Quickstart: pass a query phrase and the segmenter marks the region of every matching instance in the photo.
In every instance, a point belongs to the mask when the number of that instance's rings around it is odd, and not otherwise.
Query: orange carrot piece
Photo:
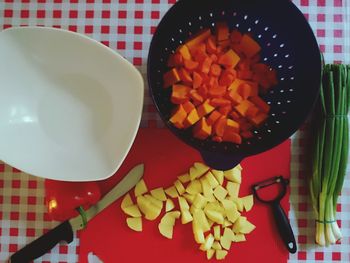
[[[226,87],[225,86],[221,86],[217,85],[218,86],[211,86],[208,91],[208,95],[212,98],[219,98],[225,95],[226,91]]]
[[[232,106],[230,105],[227,105],[219,107],[218,111],[223,115],[226,116],[232,111]]]
[[[187,46],[188,45],[182,45],[178,47],[177,52],[179,52],[179,54],[181,54],[184,60],[190,60],[192,58],[189,50]]]
[[[252,90],[253,89],[251,85],[247,83],[242,83],[239,87],[239,93],[242,97],[244,101],[245,100],[249,98],[251,96]]]
[[[186,45],[190,50],[197,46],[202,42],[206,40],[207,38],[211,36],[211,32],[210,29],[203,29],[192,37],[191,38],[190,40],[186,41]]]
[[[259,54],[254,55],[253,57],[251,57],[250,61],[251,59],[251,65],[253,65],[257,63],[261,60],[261,58]]]
[[[192,79],[191,75],[189,73],[186,69],[182,67],[178,71],[181,81],[182,81],[187,84],[191,85],[193,80]]]
[[[198,94],[204,98],[207,97],[208,93],[208,88],[206,84],[204,84],[200,86],[197,90],[198,90]]]
[[[247,100],[243,100],[239,105],[235,106],[236,111],[242,116],[246,117],[247,112],[250,107],[254,106],[254,104]]]
[[[242,139],[240,135],[236,133],[229,131],[225,131],[223,137],[223,141],[231,142],[236,144],[240,144],[242,143]]]
[[[266,74],[268,75],[266,76],[272,87],[273,86],[278,84],[277,78],[277,74],[276,70],[272,69],[274,70],[268,70],[270,71]]]
[[[194,137],[199,139],[203,140],[207,138],[211,135],[212,131],[212,126],[209,125],[204,117],[202,117],[196,124],[194,127],[193,132]]]
[[[190,101],[186,101],[185,103],[181,104],[184,109],[185,110],[187,114],[191,112],[195,107]]]
[[[267,73],[269,71],[269,67],[265,64],[261,63],[257,63],[253,65],[252,66],[251,68],[254,73]]]
[[[244,131],[240,133],[241,137],[245,138],[246,139],[252,138],[253,137],[253,133],[250,131]]]
[[[204,101],[201,105],[197,107],[198,115],[201,117],[203,117],[210,113],[214,110],[215,110],[215,106],[214,108],[213,106],[209,104],[209,100]]]
[[[237,73],[237,77],[241,79],[246,80],[252,79],[253,75],[253,72],[249,70],[238,70]]]
[[[187,128],[191,126],[197,122],[200,118],[196,109],[193,109],[187,116],[183,123],[185,128]]]
[[[222,137],[220,136],[213,136],[212,139],[213,141],[218,142],[219,142],[219,143],[223,141]]]
[[[229,119],[227,119],[226,128],[226,130],[231,131],[237,133],[238,133],[240,128],[239,123],[233,120]]]
[[[199,63],[190,59],[191,60],[184,60],[184,64],[183,62],[185,68],[190,71],[192,71],[196,69],[198,67]]]
[[[193,72],[193,88],[196,89],[200,87],[202,85],[203,79],[200,74],[196,73],[198,72]]]
[[[225,106],[227,105],[231,105],[231,101],[227,99],[221,98],[214,98],[210,100],[210,104],[215,107]]]
[[[224,70],[219,79],[219,85],[226,86],[230,86],[236,78],[236,74],[237,74],[235,70],[233,69],[227,69],[225,70]]]
[[[206,44],[204,43],[199,43],[201,44],[197,44],[199,45],[194,47],[190,50],[192,56],[195,57],[202,55],[207,55],[206,50]]]
[[[223,22],[217,22],[215,28],[216,33],[216,37],[217,41],[221,41],[229,39],[229,29],[227,23]]]
[[[211,58],[210,57],[206,57],[200,64],[199,69],[200,67],[200,71],[206,74],[208,74],[209,73],[212,62]]]
[[[260,111],[258,110],[260,109],[255,106],[250,106],[252,107],[249,107],[246,113],[246,117],[250,119],[254,118]]]
[[[216,62],[217,62],[218,58],[219,57],[215,54],[211,54],[210,57],[212,59],[213,63]]]
[[[262,112],[267,113],[270,111],[270,105],[267,104],[263,99],[258,96],[253,96],[248,99],[259,108]]]
[[[208,54],[212,54],[216,53],[217,49],[216,42],[215,38],[212,36],[208,38],[206,42],[206,49],[208,53]]]
[[[241,40],[240,44],[242,52],[249,58],[253,57],[255,55],[262,50],[260,46],[254,39],[247,34],[244,34]]]
[[[238,44],[240,43],[242,36],[242,35],[238,30],[234,30],[230,33],[230,37],[231,43]]]
[[[179,84],[174,84],[172,87],[171,102],[175,104],[181,104],[186,102],[189,98],[189,93],[191,89],[191,88],[185,85]]]
[[[230,45],[231,43],[229,39],[225,39],[227,40],[218,41],[218,46],[222,48],[222,50],[226,50]]]
[[[226,126],[227,120],[227,118],[226,117],[222,117],[216,121],[213,126],[213,130],[214,132],[217,136],[221,136],[221,138],[224,134]]]
[[[240,57],[238,56],[236,52],[231,49],[229,49],[226,53],[220,56],[218,62],[219,64],[225,67],[229,67],[234,68],[240,60]]]
[[[210,125],[214,125],[214,124],[218,119],[222,117],[222,114],[219,112],[215,110],[213,111],[212,111],[207,119],[207,123]]]
[[[227,96],[234,104],[235,105],[239,104],[240,103],[244,100],[243,99],[240,94],[237,91],[231,90],[228,92],[228,96]]]
[[[192,89],[191,91],[190,89],[189,95],[195,105],[199,105],[199,104],[203,103],[204,99],[203,98],[197,91],[197,90]]]
[[[211,65],[210,71],[210,75],[217,77],[219,77],[221,73],[221,69],[220,65],[214,63],[214,64]]]
[[[233,110],[233,111],[230,112],[229,115],[233,120],[237,121],[241,118],[237,112]]]
[[[175,111],[172,115],[169,121],[178,127],[183,127],[183,123],[187,116],[187,113],[182,105],[180,105],[182,104],[178,105]]]
[[[249,123],[247,119],[242,118],[238,120],[238,122],[240,125],[240,129],[242,132],[246,131],[250,131],[252,129],[253,125],[250,123]]]
[[[268,117],[269,116],[265,113],[261,112],[262,113],[259,113],[253,118],[249,120],[256,126],[260,126]]]
[[[180,77],[176,68],[174,68],[164,74],[163,77],[163,87],[166,88],[175,84],[180,81]]]
[[[182,66],[183,62],[183,59],[181,55],[182,54],[176,53],[172,54],[169,57],[167,65],[169,67],[177,67]]]
[[[209,82],[208,84],[209,88],[215,88],[219,85],[218,82],[218,78],[216,77],[211,77],[209,78]]]

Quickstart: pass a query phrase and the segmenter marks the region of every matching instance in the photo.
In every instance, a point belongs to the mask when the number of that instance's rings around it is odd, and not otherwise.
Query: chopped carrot
[[[225,130],[223,137],[223,141],[231,142],[236,144],[240,144],[242,143],[242,139],[240,135],[236,133],[228,131],[226,132]]]
[[[219,57],[218,63],[223,66],[226,67],[234,68],[237,64],[239,62],[240,58],[237,54],[236,52],[231,49],[230,48],[227,52]]]
[[[191,76],[188,71],[184,68],[183,67],[178,70],[178,71],[181,81],[183,81],[185,84],[192,85],[192,81],[193,81]]]
[[[210,69],[210,73],[212,76],[219,77],[221,73],[221,69],[220,65],[213,63],[215,64],[212,64]]]
[[[195,107],[190,101],[186,101],[185,103],[181,104],[186,112],[187,114],[191,112]]]
[[[175,84],[180,81],[180,78],[178,72],[176,68],[174,68],[164,74],[163,77],[163,87],[166,88]]]
[[[250,67],[251,63],[250,59],[246,59],[248,58],[245,59],[241,59],[237,66],[238,66],[239,70],[250,70]]]
[[[244,132],[244,131],[248,131],[252,129],[253,125],[246,120],[247,119],[242,118],[238,120],[238,121],[240,125],[240,130]]]
[[[187,116],[183,123],[185,128],[187,128],[191,126],[196,123],[200,119],[198,113],[196,109],[193,109]]]
[[[222,137],[220,136],[213,136],[212,139],[213,141],[218,142],[219,142],[219,143],[223,141]]]
[[[208,95],[213,98],[220,98],[225,95],[226,91],[226,87],[225,86],[221,86],[217,85],[218,86],[211,86],[208,90]]]
[[[200,87],[202,85],[203,79],[200,74],[196,73],[198,72],[193,72],[193,88],[196,89]]]
[[[229,39],[225,39],[227,40],[218,41],[218,46],[222,48],[222,50],[226,50],[230,45],[230,43],[231,43]]]
[[[211,135],[212,131],[212,126],[209,125],[204,117],[202,117],[196,124],[194,127],[193,132],[194,137],[199,139],[203,140],[207,138]]]
[[[213,62],[217,62],[218,58],[219,57],[215,54],[211,54],[210,57],[211,58]]]
[[[236,91],[232,90],[231,89],[228,93],[227,97],[232,101],[234,105],[236,105],[242,102],[243,100],[243,99],[240,94]]]
[[[217,41],[221,41],[229,39],[229,29],[226,23],[224,22],[217,22],[215,27],[216,33],[216,37]]]
[[[254,118],[259,112],[259,108],[256,107],[256,106],[253,106],[249,107],[246,113],[246,117],[250,119]]]
[[[171,102],[175,104],[181,104],[186,102],[189,98],[189,93],[191,89],[191,88],[185,85],[179,84],[174,84],[172,87]]]
[[[215,38],[213,37],[209,37],[206,42],[206,49],[209,54],[213,54],[217,51],[216,42]]]
[[[239,93],[245,101],[247,99],[251,96],[252,90],[252,86],[250,84],[246,83],[242,83],[239,87]]]
[[[168,120],[172,123],[177,126],[183,126],[183,123],[187,116],[187,113],[182,105],[180,105],[182,104],[178,105],[175,111],[172,115],[170,119]]]
[[[240,133],[241,137],[245,138],[246,139],[252,138],[253,137],[253,133],[250,131],[244,131]]]
[[[200,64],[199,69],[200,67],[201,72],[206,73],[204,74],[208,74],[209,73],[212,62],[211,58],[210,57],[206,57]]]
[[[269,71],[269,67],[266,65],[262,63],[255,63],[257,64],[252,65],[252,71],[255,73],[267,73]]]
[[[219,85],[218,82],[218,78],[216,77],[211,77],[209,78],[209,82],[208,84],[209,88],[215,88]]]
[[[232,111],[232,106],[230,105],[227,105],[219,107],[218,111],[223,115],[226,116]]]
[[[221,75],[219,79],[219,85],[226,86],[228,86],[232,84],[236,77],[236,71],[233,69],[226,69]]]
[[[237,133],[239,132],[239,123],[233,120],[229,119],[227,119],[226,128],[226,130],[231,131]]]
[[[248,58],[252,57],[258,53],[261,49],[260,45],[251,37],[247,34],[244,34],[241,40],[240,45],[242,51]]]
[[[237,30],[233,30],[230,35],[230,39],[232,43],[239,44],[241,40],[242,36],[242,34]]]
[[[206,47],[205,43],[199,43],[201,44],[197,44],[199,45],[190,50],[192,56],[195,57],[202,55],[207,55],[206,51]]]
[[[187,70],[191,71],[195,70],[198,67],[199,63],[190,59],[191,60],[184,60],[184,66]]]
[[[258,96],[253,96],[248,99],[259,108],[262,112],[267,113],[270,111],[270,105],[267,104],[263,99]]]
[[[199,95],[200,95],[204,98],[207,97],[208,92],[208,88],[206,84],[204,84],[200,86],[197,90]]]
[[[252,57],[251,58],[251,65],[253,65],[259,62],[261,58],[259,54],[257,54]]]
[[[211,33],[210,29],[204,29],[202,30],[193,36],[190,40],[186,41],[186,45],[190,50],[197,46],[202,42],[205,41],[209,36],[210,38]]]
[[[221,98],[214,98],[210,100],[210,104],[215,107],[217,107],[229,105],[231,104],[231,101],[227,99]]]
[[[236,111],[242,116],[246,117],[247,112],[250,107],[254,106],[254,104],[247,100],[243,100],[239,105],[235,106]]]
[[[266,76],[269,81],[271,85],[272,86],[277,85],[278,81],[277,80],[277,74],[276,70],[270,70],[267,75],[268,76]]]
[[[237,77],[241,79],[248,80],[252,78],[253,76],[253,72],[249,70],[240,70],[238,71],[237,72]]]
[[[207,119],[207,121],[209,125],[213,125],[218,119],[222,117],[222,114],[219,112],[215,110],[213,111],[212,111]]]
[[[186,44],[182,45],[177,49],[177,53],[178,51],[180,55],[181,54],[184,60],[189,60],[191,59],[191,55],[189,50]]]
[[[215,110],[215,106],[214,108],[213,106],[209,104],[209,100],[207,100],[204,102],[199,106],[197,108],[198,113],[200,117],[206,116],[206,115],[210,113],[214,110]]]
[[[176,53],[169,55],[168,64],[167,62],[168,67],[177,67],[182,66],[183,62],[183,59],[181,55],[182,54]]]
[[[216,121],[213,126],[213,128],[215,135],[220,136],[222,137],[224,134],[226,126],[227,120],[227,118],[226,117],[222,117]]]
[[[210,78],[210,76],[209,75],[202,72],[197,72],[202,78],[202,84],[209,84]]]
[[[194,89],[190,90],[189,95],[191,99],[192,99],[194,104],[197,105],[201,104],[204,100],[202,96],[196,91],[198,90],[192,90]]]
[[[237,121],[241,118],[237,112],[235,111],[231,111],[229,115],[230,115],[230,116],[233,120]]]
[[[255,126],[260,126],[268,117],[269,116],[265,113],[261,113],[257,114],[253,119],[252,117],[251,121]]]

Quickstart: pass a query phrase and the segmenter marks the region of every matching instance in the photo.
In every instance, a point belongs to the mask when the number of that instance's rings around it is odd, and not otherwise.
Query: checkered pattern
[[[145,78],[146,70],[146,63],[151,37],[160,19],[176,0],[136,0],[132,1],[122,0],[89,0],[85,1],[41,0],[36,1],[24,0],[20,1],[6,0],[0,2],[0,28],[29,25],[41,25],[49,27],[57,27],[83,33],[118,51],[138,68]],[[43,180],[27,175],[0,162],[0,262],[6,260],[9,255],[47,230],[53,227],[55,223],[49,221],[45,215]],[[293,136],[292,151],[291,209],[289,216],[299,244],[299,253],[290,256],[289,262],[350,262],[350,177],[346,179],[338,210],[338,217],[344,237],[341,244],[325,248],[319,248],[314,245],[314,221],[310,204],[307,198],[307,187],[305,179],[307,172],[302,164],[305,144],[304,137],[306,133],[302,130]],[[339,62],[350,63],[350,0],[292,0],[305,15],[314,31],[327,62]],[[34,262],[78,262],[79,238],[75,238],[74,242],[69,245],[56,246],[52,251]],[[163,125],[156,112],[146,88],[145,93],[145,101],[142,122],[142,127],[159,127]]]

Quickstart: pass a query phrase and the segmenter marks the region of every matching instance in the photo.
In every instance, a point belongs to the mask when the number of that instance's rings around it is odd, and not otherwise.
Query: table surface
[[[0,29],[14,26],[41,25],[49,27],[57,27],[85,34],[116,50],[137,67],[145,78],[146,72],[146,63],[150,41],[153,33],[160,19],[176,0],[136,0],[132,1],[122,0],[115,1],[107,0],[98,1],[91,0],[83,1],[73,0],[67,1],[57,0],[49,1],[43,0],[35,1],[25,0],[19,1],[5,0],[0,2]],[[0,162],[0,262],[6,260],[8,256],[24,245],[40,235],[46,230],[52,228],[56,223],[49,221],[44,204],[44,184],[42,179],[28,175]],[[346,178],[338,206],[338,218],[344,237],[340,244],[335,245],[324,248],[317,247],[314,243],[314,219],[311,207],[307,194],[307,186],[305,180],[305,167],[303,167],[305,140],[305,130],[301,129],[292,137],[291,188],[290,202],[291,206],[289,217],[296,236],[299,247],[298,253],[290,255],[289,262],[350,262],[350,183],[349,172]],[[316,36],[327,63],[350,63],[350,0],[293,0],[308,20]],[[35,262],[78,262],[79,236],[71,244],[57,246]],[[149,96],[146,83],[144,108],[141,127],[163,127],[162,122],[158,116]]]

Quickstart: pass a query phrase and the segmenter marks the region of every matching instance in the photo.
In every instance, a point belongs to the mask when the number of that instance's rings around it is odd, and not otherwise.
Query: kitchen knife
[[[83,220],[81,214],[62,223],[15,253],[10,257],[9,262],[14,263],[25,263],[35,259],[43,255],[61,241],[65,241],[68,243],[72,242],[74,236],[73,232],[84,228]],[[144,167],[143,163],[136,166],[111,190],[96,204],[88,209],[86,212],[86,220],[89,221],[100,212],[111,204],[120,197],[126,193],[139,182],[143,175]]]

